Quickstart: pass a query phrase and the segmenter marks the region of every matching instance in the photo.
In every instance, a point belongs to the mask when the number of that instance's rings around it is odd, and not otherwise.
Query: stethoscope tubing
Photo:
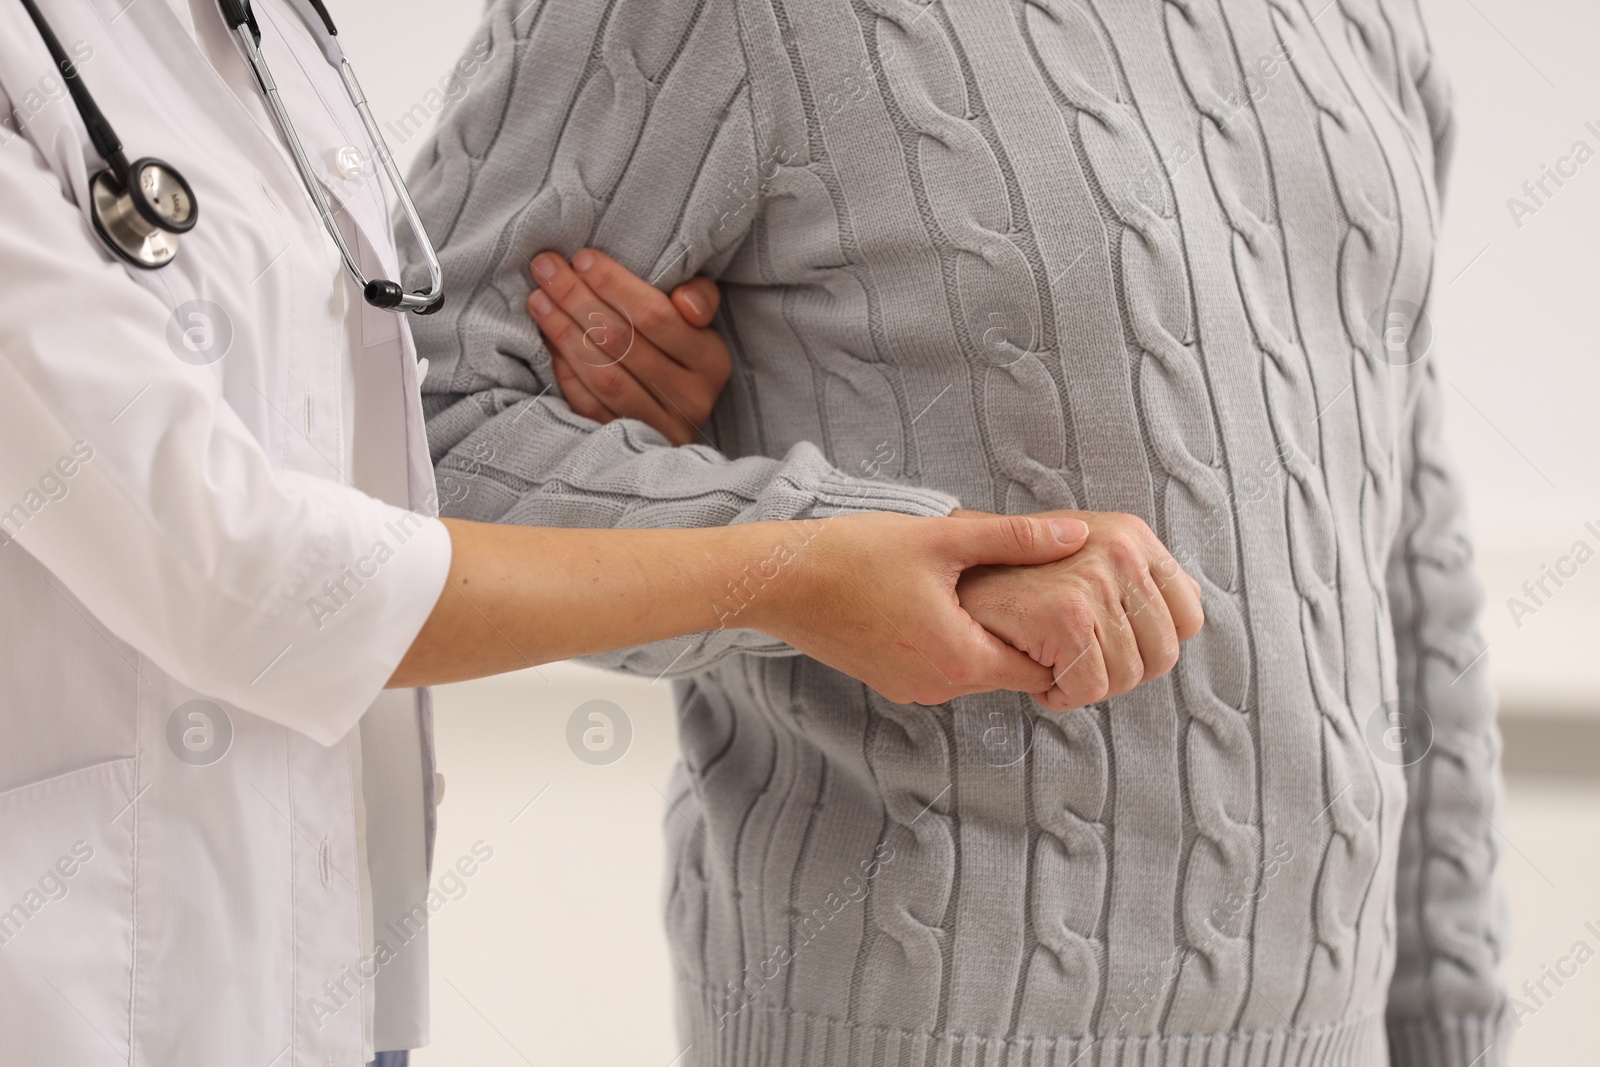
[[[335,51],[339,61],[338,71],[351,101],[360,116],[383,169],[393,188],[427,264],[431,287],[423,293],[404,293],[393,283],[368,281],[346,240],[286,108],[260,48],[255,28],[246,20],[232,27],[273,115],[274,121],[287,143],[306,190],[337,247],[347,269],[360,287],[369,303],[396,310],[427,314],[442,302],[442,268],[412,200],[351,67],[341,48]]]
[[[279,92],[260,46],[260,31],[249,0],[217,0],[226,24],[238,41],[279,130],[287,144],[304,187],[344,263],[368,303],[383,309],[427,315],[437,311],[443,304],[443,278],[438,256],[352,67],[337,40],[337,31],[320,0],[289,0],[340,77],[350,101],[360,117],[369,140],[423,256],[429,275],[429,289],[408,294],[397,281],[367,278],[348,243]],[[103,172],[95,178],[113,177],[126,193],[135,180],[118,137],[33,0],[21,0],[53,58],[67,79],[69,90],[94,147],[106,163],[110,175]],[[99,201],[91,188],[89,206],[96,232],[122,259],[149,270],[170,264],[176,248],[176,240],[169,240],[162,259],[141,259],[136,248],[127,247],[102,217]],[[155,160],[144,160],[164,168],[189,197],[190,218],[179,222],[146,217],[149,224],[177,236],[192,227],[198,210],[191,189],[174,168]],[[148,217],[147,206],[135,198],[133,205]],[[117,211],[128,206],[119,201]]]

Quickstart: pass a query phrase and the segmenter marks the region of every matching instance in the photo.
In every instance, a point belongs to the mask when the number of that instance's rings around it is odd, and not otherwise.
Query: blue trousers
[[[409,1055],[408,1051],[396,1051],[380,1052],[376,1054],[376,1060],[368,1067],[408,1067]]]

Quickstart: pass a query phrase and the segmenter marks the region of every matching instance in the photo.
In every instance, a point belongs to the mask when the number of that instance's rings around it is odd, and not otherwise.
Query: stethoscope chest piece
[[[179,237],[193,228],[198,216],[197,204],[190,186],[174,168],[154,158],[143,158],[127,166],[128,180],[122,180],[110,166],[91,179],[91,216],[96,231],[109,246],[131,265],[144,269],[158,269],[170,263],[178,252]]]

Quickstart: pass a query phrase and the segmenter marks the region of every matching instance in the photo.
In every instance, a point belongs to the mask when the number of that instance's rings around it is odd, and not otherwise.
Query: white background
[[[1455,86],[1458,143],[1438,267],[1441,294],[1432,315],[1450,402],[1447,425],[1470,491],[1487,603],[1488,660],[1509,714],[1600,716],[1600,559],[1583,568],[1537,613],[1515,626],[1505,601],[1582,536],[1600,547],[1583,522],[1600,520],[1596,282],[1600,280],[1600,158],[1595,158],[1518,228],[1506,203],[1581,138],[1600,153],[1600,136],[1583,128],[1592,119],[1600,130],[1599,5],[1568,0],[1424,0],[1438,52]],[[658,828],[674,743],[667,688],[561,667],[440,691],[440,746],[450,794],[442,810],[438,861],[448,863],[480,838],[497,853],[434,925],[434,1048],[415,1057],[418,1065],[583,1062],[664,1067],[682,1050],[672,1042],[666,960],[659,919],[660,848]],[[1499,828],[1518,932],[1506,971],[1516,986],[1568,951],[1590,919],[1600,926],[1596,832],[1600,827],[1600,789],[1517,779]],[[470,38],[482,8],[470,0],[328,0],[380,120],[398,120],[445,74]],[[1589,1017],[1600,1003],[1600,961],[1593,961],[1523,1023],[1515,1059],[1528,1067],[1576,1063],[1596,1046]],[[581,765],[564,747],[565,718],[579,703],[597,696],[615,700],[631,717],[636,735],[629,755],[610,768]],[[404,161],[420,146],[420,136],[395,147]],[[1336,24],[1337,10],[1317,16],[1323,33]]]

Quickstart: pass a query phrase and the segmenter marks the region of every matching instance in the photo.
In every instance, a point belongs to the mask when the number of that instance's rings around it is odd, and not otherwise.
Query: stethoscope
[[[90,215],[95,231],[112,251],[134,267],[152,270],[171,264],[178,251],[180,238],[197,224],[198,206],[192,188],[174,166],[150,157],[127,161],[121,142],[33,0],[22,0],[67,84],[94,147],[106,165],[90,181]],[[442,271],[435,251],[353,71],[338,42],[336,29],[321,0],[288,0],[312,33],[328,62],[337,70],[372,142],[425,260],[430,275],[430,290],[407,294],[395,280],[366,278],[347,243],[285,107],[260,49],[261,34],[249,0],[218,0],[224,20],[241,45],[277,125],[289,147],[304,186],[366,301],[377,308],[427,315],[443,306]]]

